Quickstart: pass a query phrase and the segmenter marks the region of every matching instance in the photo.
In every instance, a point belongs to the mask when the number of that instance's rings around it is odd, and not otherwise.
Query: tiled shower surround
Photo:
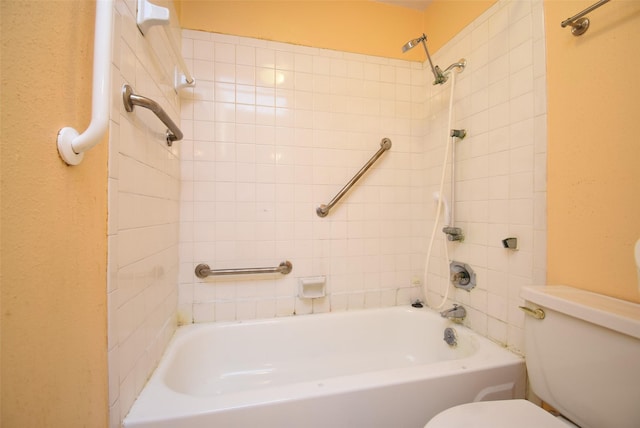
[[[421,212],[424,171],[421,166],[424,107],[424,73],[420,64],[185,30],[183,38],[185,56],[191,60],[198,83],[191,100],[182,100],[182,125],[186,135],[181,154],[182,177],[179,316],[183,322],[221,321],[281,316],[394,305],[419,297],[419,291],[410,283],[420,268]],[[192,271],[196,263],[208,263],[213,268],[276,266],[283,260],[291,260],[294,272],[284,275],[198,280]],[[315,214],[316,206],[329,201],[378,149],[382,138],[389,137],[394,145],[324,219]],[[313,300],[296,298],[299,277],[326,276],[327,297]]]
[[[179,118],[180,99],[173,88],[173,58],[162,29],[154,28],[144,37],[137,28],[135,18],[136,2],[116,0],[114,9],[111,106],[109,134],[108,281],[108,352],[110,427],[118,427],[157,364],[176,328],[177,280],[178,275],[180,170],[179,146],[166,147],[163,124],[147,109],[136,107],[132,113],[125,112],[120,91],[124,83],[131,85],[135,93],[153,99],[172,117]],[[174,19],[171,25],[179,37],[180,30]]]
[[[408,304],[424,297],[421,284],[435,210],[433,195],[438,187],[446,137],[447,106],[452,82],[433,87],[429,65],[188,30],[182,31],[184,55],[197,80],[196,88],[173,92],[173,58],[160,31],[142,37],[135,24],[135,2],[117,0],[115,10],[109,168],[109,390],[111,427],[118,427],[161,356],[178,323],[250,319]],[[521,285],[545,282],[546,112],[542,0],[528,1],[499,1],[433,56],[442,68],[465,57],[469,63],[456,78],[453,128],[465,128],[469,136],[456,143],[456,225],[464,230],[465,242],[448,244],[450,258],[471,265],[478,277],[474,291],[451,290],[448,305],[457,300],[468,308],[467,325],[516,351],[522,351],[522,317],[517,308]],[[124,82],[131,84],[135,92],[158,101],[183,130],[186,138],[168,149],[163,138],[164,128],[152,113],[138,107],[133,114],[124,111],[119,93]],[[292,274],[196,279],[194,265],[203,262],[214,268],[275,266],[287,259],[293,263]],[[383,136],[391,139],[394,145],[324,219],[314,214],[318,204],[327,203],[378,149]],[[437,232],[429,269],[429,302],[438,303],[448,275],[443,256],[443,233]],[[327,297],[311,300],[296,297],[299,277],[326,276]],[[512,236],[518,237],[519,251],[504,250],[500,240]],[[407,41],[398,39],[398,50]]]
[[[237,320],[402,305],[423,297],[421,286],[427,249],[436,207],[432,194],[437,191],[447,133],[446,124],[451,83],[433,87],[429,65],[211,33],[184,30],[182,50],[199,82],[182,101],[181,123],[186,136],[181,145],[181,190],[179,318],[182,323]],[[468,324],[486,336],[520,351],[522,318],[518,311],[520,285],[545,281],[545,187],[546,117],[542,2],[530,2],[499,2],[437,53],[433,60],[443,68],[463,57],[469,61],[465,71],[456,76],[453,128],[466,128],[469,136],[456,144],[456,225],[464,230],[465,242],[448,244],[451,259],[469,264],[477,274],[477,288],[471,292],[452,290],[448,298],[463,303],[469,311]],[[275,266],[285,259],[294,263],[291,275],[220,277],[201,280],[194,276],[194,265],[207,262],[212,269]],[[394,145],[324,219],[315,215],[316,206],[329,201],[378,149],[383,136],[391,139]],[[442,290],[448,276],[443,260],[442,232],[438,232],[429,269],[430,302],[441,300],[434,290]],[[325,275],[327,296],[313,300],[298,298],[298,279]],[[501,240],[513,236],[518,237],[519,251],[504,250]]]

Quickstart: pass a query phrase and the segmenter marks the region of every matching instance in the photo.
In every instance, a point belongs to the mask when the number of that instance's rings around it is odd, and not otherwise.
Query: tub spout
[[[456,322],[461,322],[466,316],[466,309],[462,306],[455,304],[452,306],[454,307],[441,312],[440,311],[440,315],[445,318],[449,319]]]

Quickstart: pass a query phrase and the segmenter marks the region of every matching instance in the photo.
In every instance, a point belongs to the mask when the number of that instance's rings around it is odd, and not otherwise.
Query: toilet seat
[[[523,399],[477,402],[460,405],[450,408],[438,414],[426,424],[424,428],[458,428],[462,427],[469,428],[568,428],[565,424],[548,412],[528,401]]]

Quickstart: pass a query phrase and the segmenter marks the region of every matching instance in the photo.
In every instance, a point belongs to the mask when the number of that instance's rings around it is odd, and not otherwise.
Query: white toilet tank
[[[522,295],[528,308],[544,310],[545,319],[538,319],[530,315],[525,316],[525,340],[526,362],[532,389],[539,397],[556,408],[566,417],[583,428],[640,428],[640,305],[565,286],[532,286],[523,288]]]

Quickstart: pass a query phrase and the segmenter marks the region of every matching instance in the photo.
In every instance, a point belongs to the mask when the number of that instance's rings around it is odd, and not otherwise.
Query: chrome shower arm
[[[427,37],[424,33],[420,39],[422,43],[424,49],[433,74],[435,79],[433,83],[435,85],[444,83],[447,79],[446,78],[439,67],[434,65],[433,63],[426,45],[426,41]]]
[[[463,59],[461,59],[457,62],[452,64],[445,69],[444,74],[445,74],[454,69],[455,68],[461,68],[463,71],[466,66],[466,61],[463,57]]]
[[[463,71],[466,65],[466,60],[462,59],[446,68],[444,72],[436,65],[434,65],[427,47],[426,44],[427,36],[423,33],[421,37],[416,39],[411,40],[402,46],[402,51],[406,52],[414,47],[420,43],[422,44],[435,79],[433,83],[435,85],[442,84],[446,82],[448,78],[448,74],[452,69],[459,68]]]

